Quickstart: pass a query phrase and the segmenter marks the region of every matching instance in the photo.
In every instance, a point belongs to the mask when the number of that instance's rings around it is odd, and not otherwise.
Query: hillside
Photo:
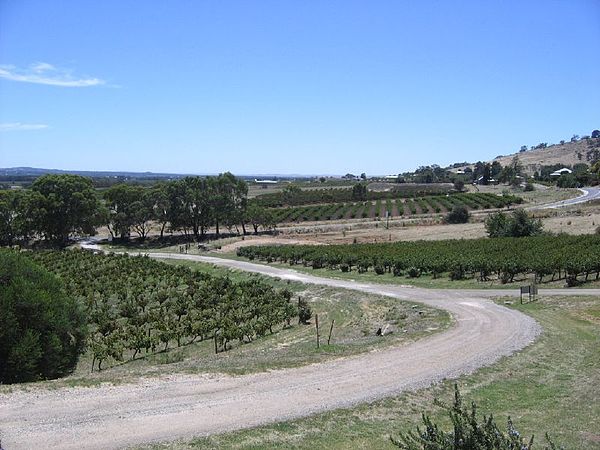
[[[531,175],[542,166],[561,164],[569,166],[580,163],[584,163],[591,165],[600,160],[600,138],[586,138],[571,142],[565,142],[561,144],[551,144],[544,148],[540,148],[517,152],[512,154],[499,156],[488,162],[492,162],[497,161],[503,166],[510,164],[514,157],[518,156],[520,161],[523,165],[524,171]],[[475,164],[468,164],[470,165],[458,166],[449,169],[453,172],[468,167],[473,168]]]
[[[510,163],[517,154],[526,172],[532,174],[535,170],[539,170],[540,166],[544,165],[563,164],[571,166],[578,163],[586,163],[590,165],[600,159],[600,138],[590,138],[579,140],[575,142],[566,142],[563,144],[558,144],[550,145],[545,148],[535,149],[495,158],[493,161],[497,161],[504,166]]]

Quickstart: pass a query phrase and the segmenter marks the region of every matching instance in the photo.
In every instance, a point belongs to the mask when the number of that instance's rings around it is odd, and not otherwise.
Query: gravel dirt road
[[[96,449],[117,448],[223,432],[304,416],[322,411],[374,400],[404,391],[425,387],[444,378],[453,378],[489,364],[530,344],[541,331],[533,319],[521,313],[493,303],[489,296],[508,295],[508,291],[430,290],[399,286],[372,284],[315,277],[293,271],[244,262],[190,255],[152,254],[158,258],[172,257],[202,261],[302,282],[341,287],[417,301],[450,311],[455,325],[445,331],[403,346],[308,366],[243,376],[207,375],[185,375],[140,380],[137,384],[50,390],[16,388],[14,392],[0,395],[0,431],[4,448],[10,450],[27,448]],[[599,294],[598,290],[575,290],[568,294]],[[551,290],[550,294],[565,294],[560,290]]]

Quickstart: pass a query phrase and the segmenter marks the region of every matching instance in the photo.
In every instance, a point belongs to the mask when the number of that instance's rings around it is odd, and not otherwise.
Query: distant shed
[[[555,170],[557,171],[551,173],[550,176],[555,177],[559,177],[564,174],[571,174],[572,172],[572,170],[567,168],[561,168],[563,169]]]

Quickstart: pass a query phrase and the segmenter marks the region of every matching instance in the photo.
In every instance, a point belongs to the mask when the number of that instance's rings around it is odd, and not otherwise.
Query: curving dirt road
[[[548,203],[536,206],[525,208],[531,210],[552,209],[556,209],[565,207],[572,206],[596,200],[600,200],[600,188],[596,187],[586,187],[578,189],[583,195],[573,198],[556,202]]]
[[[221,375],[176,376],[158,379],[147,379],[133,385],[86,388],[69,388],[47,391],[34,389],[29,392],[18,389],[12,393],[0,395],[0,429],[3,447],[10,450],[24,448],[105,449],[224,432],[304,416],[321,411],[373,400],[407,390],[425,387],[438,380],[455,377],[489,364],[530,344],[541,331],[534,319],[515,311],[495,304],[486,298],[496,295],[507,295],[508,291],[431,290],[389,285],[369,284],[315,277],[288,270],[237,261],[189,255],[151,254],[158,258],[169,257],[198,260],[298,281],[341,287],[419,301],[435,307],[446,309],[452,314],[455,324],[448,330],[404,346],[309,366],[236,377]],[[589,294],[590,290],[567,291],[571,294]]]

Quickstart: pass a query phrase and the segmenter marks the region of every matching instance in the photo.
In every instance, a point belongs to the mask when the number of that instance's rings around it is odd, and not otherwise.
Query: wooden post
[[[321,347],[320,346],[319,335],[319,329],[318,314],[315,314],[316,332],[316,336],[317,348]]]
[[[328,338],[327,345],[330,345],[331,335],[332,337],[332,332],[334,324],[334,319],[332,319],[331,325]]]
[[[215,331],[214,338],[214,342],[215,354],[219,353],[218,352],[217,341],[217,336]]]

